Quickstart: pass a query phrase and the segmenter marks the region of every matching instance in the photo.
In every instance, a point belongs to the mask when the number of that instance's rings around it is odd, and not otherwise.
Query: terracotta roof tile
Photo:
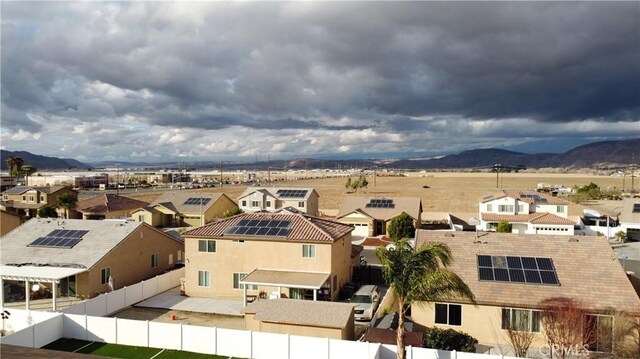
[[[491,213],[482,213],[481,216],[483,221],[500,221],[504,220],[510,222],[524,222],[536,224],[547,224],[570,225],[576,225],[576,223],[566,218],[560,217],[556,215],[544,212],[539,213],[522,214],[512,215],[507,215]]]
[[[125,210],[131,210],[146,207],[149,203],[114,194],[105,194],[87,199],[79,202],[76,209],[80,212],[91,213],[106,213]]]
[[[346,196],[336,218],[340,218],[357,210],[377,220],[387,220],[396,216],[404,212],[414,218],[419,220],[422,209],[421,199],[417,197],[399,197],[381,198],[354,196]],[[366,205],[371,199],[389,199],[394,201],[394,208],[367,208]]]
[[[485,203],[497,199],[505,197],[515,198],[522,202],[533,204],[534,200],[530,198],[523,197],[523,195],[536,195],[546,200],[546,202],[540,204],[559,205],[567,205],[570,203],[568,201],[558,197],[551,196],[547,194],[533,191],[503,191],[501,192],[485,196],[480,199],[480,203]]]

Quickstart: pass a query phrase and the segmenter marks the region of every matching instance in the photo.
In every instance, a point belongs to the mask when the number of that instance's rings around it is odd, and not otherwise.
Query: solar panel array
[[[370,202],[365,205],[366,208],[394,208],[395,206],[392,199],[371,199]]]
[[[243,219],[239,221],[237,225],[227,228],[223,233],[227,235],[252,236],[273,236],[284,237],[288,236],[291,230],[291,221],[285,220],[260,219],[252,220]]]
[[[56,229],[45,236],[38,238],[27,246],[34,247],[44,247],[67,248],[71,248],[81,241],[83,236],[90,231],[84,230],[64,230]]]
[[[17,186],[10,188],[3,192],[5,194],[18,194],[23,192],[28,189],[29,189],[29,187],[21,186]]]
[[[548,202],[547,199],[539,195],[535,194],[522,194],[519,198],[528,199],[526,198],[531,199],[536,203],[544,203]]]
[[[308,192],[308,190],[301,190],[285,189],[281,189],[276,192],[276,193],[279,197],[286,198],[304,198]]]
[[[188,198],[184,203],[184,205],[205,205],[212,199],[210,198],[199,198],[191,197],[193,198]]]
[[[534,284],[553,285],[560,285],[551,258],[522,257],[516,256],[499,256],[477,255],[479,280],[484,281],[509,282]]]

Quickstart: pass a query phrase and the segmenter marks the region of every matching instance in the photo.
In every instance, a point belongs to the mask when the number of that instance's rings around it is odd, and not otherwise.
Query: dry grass
[[[461,216],[464,220],[478,212],[478,201],[480,197],[496,192],[496,175],[491,173],[457,173],[437,172],[424,174],[413,173],[406,177],[377,177],[374,185],[373,178],[368,177],[369,187],[355,193],[347,192],[344,187],[347,178],[320,178],[273,182],[273,186],[314,187],[320,196],[320,211],[328,215],[335,215],[346,195],[360,195],[380,197],[402,196],[407,197],[421,197],[425,211],[436,212],[448,212]],[[562,184],[567,187],[580,186],[594,182],[604,189],[611,187],[622,188],[622,179],[618,177],[577,174],[513,173],[500,174],[502,187],[506,190],[534,190],[538,183]],[[208,193],[223,192],[235,200],[244,191],[245,187],[232,186],[228,187],[196,190]],[[160,196],[159,192],[132,193],[127,196],[149,202]],[[572,204],[568,215],[581,215],[584,206]],[[598,204],[592,203],[588,207],[598,207]]]

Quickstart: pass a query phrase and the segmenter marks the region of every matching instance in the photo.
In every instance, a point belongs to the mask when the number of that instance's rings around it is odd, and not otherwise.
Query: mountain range
[[[491,167],[498,163],[504,166],[523,166],[529,168],[545,168],[624,167],[632,163],[636,164],[640,151],[640,138],[628,140],[596,142],[576,147],[563,153],[544,153],[530,154],[494,148],[469,150],[436,158],[412,158],[402,159],[334,160],[306,158],[300,158],[287,161],[257,162],[224,162],[224,169],[264,170],[268,168],[275,169],[295,169],[373,167],[413,169],[445,169],[484,168]],[[164,163],[132,163],[109,161],[87,164],[71,159],[42,156],[23,151],[10,151],[0,150],[0,168],[6,171],[7,167],[6,160],[8,156],[21,157],[25,164],[29,164],[40,170],[58,170],[100,168],[120,166],[122,168],[177,168],[176,162]],[[218,169],[221,163],[217,161],[202,161],[188,164],[188,169]]]

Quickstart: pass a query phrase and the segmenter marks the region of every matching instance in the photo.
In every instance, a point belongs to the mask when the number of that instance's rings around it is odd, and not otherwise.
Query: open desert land
[[[272,187],[314,187],[320,196],[320,210],[324,216],[335,216],[340,207],[344,197],[350,195],[360,195],[374,197],[421,197],[425,212],[449,212],[465,220],[478,214],[478,202],[480,198],[497,191],[495,173],[432,172],[428,173],[409,172],[406,177],[376,177],[375,182],[372,176],[367,177],[370,186],[355,193],[344,188],[346,177],[315,178],[272,182]],[[623,177],[603,176],[576,173],[568,174],[531,173],[521,172],[519,173],[500,173],[500,184],[504,190],[535,190],[538,183],[560,184],[566,187],[587,185],[592,182],[604,189],[623,188]],[[581,215],[584,208],[590,208],[600,210],[606,213],[622,203],[618,201],[594,201],[587,203],[570,205],[569,215],[574,216]],[[223,192],[235,201],[246,187],[240,186],[224,186],[190,191],[206,192]],[[151,202],[161,194],[157,192],[146,192],[127,196]],[[630,179],[626,178],[626,187],[631,187]],[[637,182],[635,187],[640,187]]]

